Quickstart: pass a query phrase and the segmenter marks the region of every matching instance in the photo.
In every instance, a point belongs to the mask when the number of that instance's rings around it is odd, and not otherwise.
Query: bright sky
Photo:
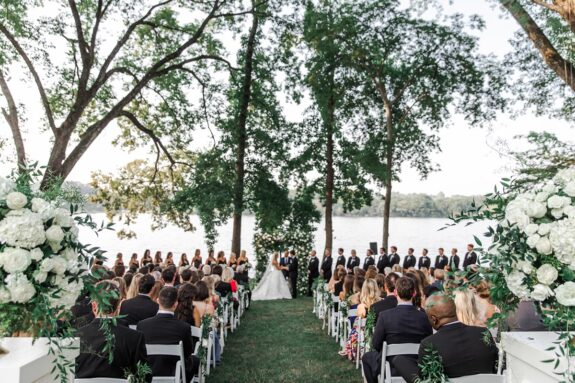
[[[467,195],[488,193],[508,172],[509,160],[501,156],[493,148],[499,141],[504,140],[513,148],[521,148],[513,138],[517,134],[546,130],[554,133],[564,140],[574,140],[575,136],[574,131],[565,122],[536,117],[530,114],[526,114],[514,120],[503,114],[489,129],[481,129],[470,126],[461,118],[455,118],[451,127],[440,132],[442,152],[433,155],[433,160],[440,165],[441,171],[431,174],[427,180],[422,181],[415,172],[409,169],[404,170],[401,182],[395,185],[395,191],[406,193],[424,193],[435,194],[443,191],[446,195],[461,194]],[[508,41],[517,29],[515,21],[508,18],[502,18],[503,12],[499,9],[495,8],[486,0],[456,0],[452,6],[445,0],[445,11],[450,12],[458,11],[467,15],[480,14],[486,22],[486,29],[480,32],[474,32],[479,36],[482,52],[502,56],[511,49]],[[106,172],[114,172],[124,164],[136,158],[142,158],[146,153],[126,153],[110,144],[118,132],[112,125],[97,140],[80,161],[68,179],[88,183],[92,172],[99,170]],[[48,155],[47,142],[49,135],[30,134],[36,131],[31,129],[25,135],[28,156],[45,164]],[[14,91],[18,100],[38,98],[37,91],[28,84],[24,84]],[[13,154],[4,151],[0,156],[0,173],[7,173],[10,167],[5,158]],[[36,123],[43,110],[37,108],[28,112],[27,116],[30,125]],[[295,120],[301,113],[301,108],[287,105],[285,112]],[[0,119],[0,138],[9,140],[9,130],[3,119]]]

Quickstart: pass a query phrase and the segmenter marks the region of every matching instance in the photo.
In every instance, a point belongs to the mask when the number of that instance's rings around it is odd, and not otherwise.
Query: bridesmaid
[[[202,262],[201,252],[200,249],[196,249],[192,261],[194,267],[199,270],[201,266]]]
[[[241,250],[240,255],[240,256],[237,261],[237,264],[238,266],[241,265],[248,263],[247,254],[245,250]]]
[[[167,253],[166,259],[164,265],[166,267],[174,265],[173,254],[171,251]]]
[[[237,266],[237,258],[235,253],[231,251],[228,263],[228,266],[235,270]]]
[[[189,261],[188,261],[186,253],[182,253],[180,259],[179,263],[179,267],[185,267],[189,266]]]
[[[209,250],[207,259],[206,260],[206,265],[208,265],[217,264],[216,260],[214,257],[214,250],[212,249],[210,250]]]
[[[136,269],[139,268],[139,264],[138,257],[137,253],[133,253],[130,259],[129,264],[129,268],[133,268],[135,267]]]
[[[146,249],[143,256],[141,263],[141,265],[142,267],[147,265],[151,263],[153,263],[153,259],[152,259],[150,250],[148,249]]]
[[[162,255],[161,256],[161,251],[156,251],[154,258],[154,266],[161,266],[163,262]]]
[[[224,251],[219,251],[217,257],[217,264],[222,265],[226,265],[227,263],[225,256],[225,255]]]
[[[116,259],[114,265],[114,267],[119,266],[124,266],[123,258],[123,254],[120,252],[118,253],[117,254]]]

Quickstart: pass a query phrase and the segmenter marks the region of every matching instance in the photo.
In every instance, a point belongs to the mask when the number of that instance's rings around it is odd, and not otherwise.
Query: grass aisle
[[[218,368],[207,377],[207,383],[305,382],[361,382],[361,372],[355,369],[355,365],[337,354],[338,344],[321,329],[321,323],[312,312],[312,298],[298,298],[297,300],[281,301],[252,302],[250,309],[246,312],[237,331],[229,335],[222,359],[222,366]]]

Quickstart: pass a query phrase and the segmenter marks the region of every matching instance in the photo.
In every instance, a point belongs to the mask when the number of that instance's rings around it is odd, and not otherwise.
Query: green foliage
[[[442,359],[438,351],[434,349],[432,345],[428,345],[425,350],[425,353],[422,358],[419,362],[419,376],[416,380],[417,383],[442,383],[450,381],[445,374],[443,366]]]

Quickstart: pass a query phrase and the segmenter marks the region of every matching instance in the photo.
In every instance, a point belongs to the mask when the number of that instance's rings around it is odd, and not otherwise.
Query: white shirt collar
[[[168,314],[173,316],[174,314],[174,312],[166,310],[159,309],[157,313],[158,314]]]

